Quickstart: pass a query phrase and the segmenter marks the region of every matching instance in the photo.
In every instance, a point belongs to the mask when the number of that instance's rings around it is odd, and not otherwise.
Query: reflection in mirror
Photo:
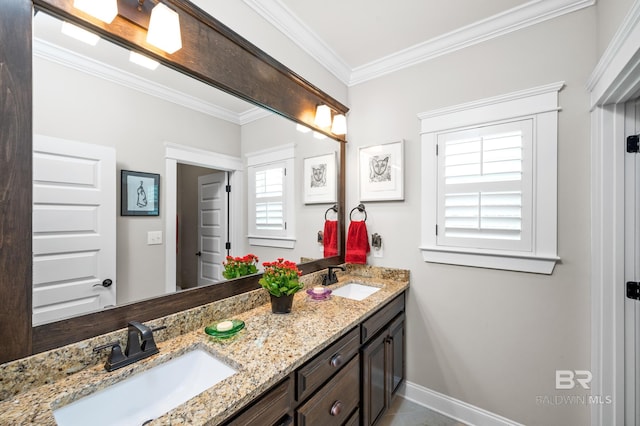
[[[311,160],[339,152],[337,142],[329,139],[320,140],[297,130],[294,123],[160,65],[154,71],[129,62],[129,52],[102,39],[92,46],[61,33],[62,22],[39,11],[34,19],[34,291],[33,295],[34,325],[153,297],[179,290],[221,282],[222,262],[226,255],[240,256],[253,251],[263,262],[280,257],[298,261],[323,257],[323,246],[318,240],[318,232],[323,230],[326,210],[336,202],[329,198],[305,204],[305,173]],[[288,249],[249,245],[247,237],[247,203],[246,154],[289,145],[294,146],[294,190],[295,245]],[[159,174],[159,216],[120,216],[121,170]],[[153,197],[154,188],[142,186],[147,198]],[[336,174],[323,181],[336,187]],[[232,187],[230,195],[225,192],[228,183]]]

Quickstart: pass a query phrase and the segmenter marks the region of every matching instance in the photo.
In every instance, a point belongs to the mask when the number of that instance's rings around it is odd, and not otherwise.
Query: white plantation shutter
[[[531,250],[531,203],[532,119],[494,125],[472,129],[439,134],[437,139],[438,159],[438,215],[437,244],[447,246],[524,250]]]
[[[248,240],[250,245],[285,248],[295,248],[295,224],[294,167],[294,147],[291,143],[277,147],[246,154],[247,162],[248,191],[247,196]]]
[[[255,173],[255,195],[256,199],[255,208],[255,228],[261,230],[283,230],[285,226],[283,207],[284,203],[284,186],[285,168],[281,166],[277,167],[268,167]]]

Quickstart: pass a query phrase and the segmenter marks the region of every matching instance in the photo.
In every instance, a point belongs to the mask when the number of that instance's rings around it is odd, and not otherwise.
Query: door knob
[[[201,251],[198,251],[195,255],[200,257],[202,255]]]
[[[113,283],[111,279],[105,279],[102,283],[98,283],[93,285],[92,287],[96,287],[101,286],[106,288],[110,287]]]

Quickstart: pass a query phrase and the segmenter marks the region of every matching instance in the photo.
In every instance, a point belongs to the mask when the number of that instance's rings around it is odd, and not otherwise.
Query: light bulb
[[[74,0],[74,7],[108,24],[109,24],[114,20],[118,13],[117,0]]]
[[[326,105],[318,105],[316,111],[316,113],[314,121],[317,126],[322,127],[329,127],[331,124],[331,109]]]
[[[331,132],[337,135],[345,135],[347,132],[347,127],[346,118],[344,114],[339,114],[335,116],[334,116],[332,125]]]
[[[179,18],[179,14],[162,3],[159,3],[152,9],[146,41],[170,54],[174,53],[182,47]]]

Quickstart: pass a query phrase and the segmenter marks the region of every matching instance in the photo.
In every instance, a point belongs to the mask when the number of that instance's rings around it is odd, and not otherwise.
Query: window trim
[[[422,223],[420,248],[425,262],[441,263],[546,274],[551,274],[556,264],[560,259],[557,254],[557,149],[558,127],[558,93],[564,86],[564,81],[419,114],[421,122],[422,176]],[[533,181],[532,246],[531,251],[526,251],[444,246],[438,245],[435,229],[437,222],[437,212],[438,162],[435,154],[438,134],[455,130],[522,119],[533,118]]]
[[[249,245],[293,249],[296,243],[295,226],[294,163],[294,144],[286,144],[278,147],[245,154],[247,161],[247,180],[248,184],[247,195],[247,236]],[[274,235],[273,231],[262,232],[255,228],[255,206],[256,202],[255,191],[255,172],[258,168],[282,162],[287,170],[284,181],[283,210],[286,227],[284,231],[278,235]]]

